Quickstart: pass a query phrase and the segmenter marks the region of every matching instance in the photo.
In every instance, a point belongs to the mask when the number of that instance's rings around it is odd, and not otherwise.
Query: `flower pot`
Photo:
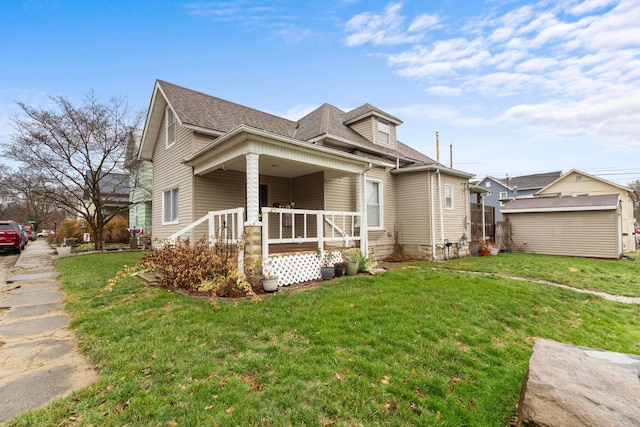
[[[322,280],[328,280],[333,278],[334,276],[335,270],[334,272],[334,267],[321,267],[321,276]]]
[[[490,256],[491,253],[489,249],[481,249],[479,252],[479,256]]]
[[[334,265],[334,273],[335,277],[341,277],[344,273],[345,272],[346,264],[339,263]]]
[[[278,277],[274,277],[270,278],[265,278],[262,280],[263,288],[266,292],[274,292],[278,290]]]
[[[498,248],[490,248],[490,255],[492,256],[496,256],[497,254],[498,256],[499,250]]]
[[[350,262],[346,264],[345,272],[347,276],[357,275],[358,269],[359,264],[354,262]]]

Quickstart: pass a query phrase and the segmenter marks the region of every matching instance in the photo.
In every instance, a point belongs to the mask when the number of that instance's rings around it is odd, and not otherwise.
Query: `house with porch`
[[[159,80],[154,86],[137,158],[153,162],[152,195],[153,239],[189,239],[192,243],[206,237],[213,244],[243,242],[241,260],[246,263],[269,259],[278,272],[280,286],[321,277],[315,250],[330,251],[357,247],[368,256],[379,259],[401,250],[405,256],[421,259],[440,259],[468,254],[469,233],[469,180],[472,174],[445,166],[397,140],[396,130],[401,120],[367,103],[348,112],[326,103],[297,121],[287,119]]]

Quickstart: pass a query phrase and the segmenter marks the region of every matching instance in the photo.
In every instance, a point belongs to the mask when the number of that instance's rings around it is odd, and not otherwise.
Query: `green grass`
[[[111,293],[101,291],[122,265],[135,263],[134,253],[121,253],[64,258],[57,263],[82,351],[99,367],[100,381],[40,410],[31,411],[7,424],[13,426],[74,425],[93,426],[196,426],[213,425],[274,426],[301,425],[376,426],[506,426],[513,415],[535,336],[573,344],[640,355],[640,323],[638,306],[615,303],[563,289],[497,277],[413,268],[392,270],[382,275],[350,278],[324,283],[320,288],[265,297],[259,305],[243,300],[221,302],[221,310],[213,311],[208,300],[186,297],[158,288],[148,288],[133,277],[120,282]],[[527,263],[527,255],[517,258]]]
[[[573,287],[600,291],[618,295],[640,297],[640,262],[627,259],[617,260],[554,256],[549,255],[514,253],[501,253],[497,256],[460,258],[444,262],[415,262],[410,264],[418,266],[429,266],[447,269],[482,272],[504,273],[522,277],[546,280],[568,285]],[[633,258],[638,257],[633,253]]]

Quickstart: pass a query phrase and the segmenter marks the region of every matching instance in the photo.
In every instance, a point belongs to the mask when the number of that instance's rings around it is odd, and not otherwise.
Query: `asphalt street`
[[[54,266],[53,257],[55,252],[43,238],[29,243],[20,256],[0,253],[0,424],[28,410],[38,408],[79,388],[89,385],[97,379],[97,372],[77,350],[75,336],[68,326],[70,319],[63,306],[64,294],[61,289]]]

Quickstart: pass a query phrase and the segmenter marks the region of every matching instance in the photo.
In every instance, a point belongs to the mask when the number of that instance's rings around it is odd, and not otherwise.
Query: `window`
[[[576,175],[575,177],[575,181],[577,182],[581,182],[582,180],[582,176],[580,175]]]
[[[489,181],[485,182],[485,186],[486,188],[490,188],[491,187],[491,183],[492,182]]]
[[[378,123],[378,141],[380,144],[384,144],[388,145],[389,143],[390,129],[389,123],[385,122],[386,121],[379,120]]]
[[[445,188],[445,207],[448,209],[453,209],[454,207],[453,190],[453,186],[446,183]]]
[[[175,143],[176,131],[176,121],[175,116],[171,108],[167,106],[166,111],[166,146],[167,148],[171,146]]]
[[[369,228],[382,228],[383,224],[383,220],[382,213],[383,215],[382,202],[382,183],[378,181],[368,180],[366,182],[366,193],[365,191],[366,204],[367,224]]]
[[[178,223],[179,193],[178,188],[174,188],[174,189],[163,192],[163,223],[166,224],[174,223]]]
[[[500,206],[504,206],[505,204],[504,200],[508,198],[508,193],[506,192],[500,192],[499,196],[500,202]]]

